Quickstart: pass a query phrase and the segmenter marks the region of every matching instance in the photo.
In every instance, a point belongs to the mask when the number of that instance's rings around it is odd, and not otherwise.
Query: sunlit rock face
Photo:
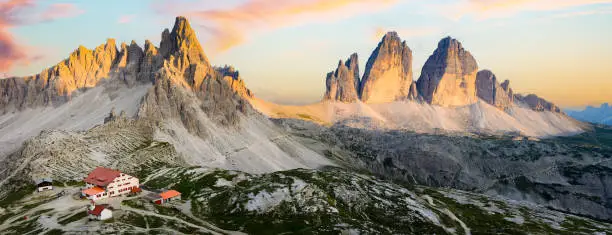
[[[100,80],[107,78],[126,65],[126,60],[121,58],[126,58],[125,52],[118,52],[114,39],[108,39],[106,43],[99,46],[92,50],[88,49],[83,46],[78,47],[67,59],[33,76],[8,78],[0,80],[0,111],[5,112],[10,109],[21,109],[43,105],[55,105],[60,104],[70,99],[72,92],[82,88],[88,88],[96,86]]]
[[[472,104],[477,101],[476,90],[476,77],[478,70],[478,66],[476,61],[468,51],[464,49],[460,42],[452,38],[448,37],[443,39],[439,42],[438,47],[426,62],[422,70],[421,75],[417,82],[417,89],[425,101],[431,104],[443,106],[462,106]]]
[[[531,94],[524,96],[520,94],[514,94],[515,102],[519,104],[526,105],[530,108],[536,111],[548,111],[558,113],[562,113],[561,109],[553,103],[546,100],[534,94]]]
[[[484,101],[502,110],[509,108],[514,102],[514,97],[512,89],[509,86],[509,80],[505,80],[502,84],[499,83],[496,76],[491,71],[487,70],[483,70],[478,72],[476,82],[477,92],[477,96]]]
[[[245,85],[238,72],[232,66],[222,67],[215,67],[211,66],[195,34],[188,21],[183,17],[177,17],[172,31],[167,29],[163,31],[159,50],[150,44],[145,45],[145,54],[141,74],[145,75],[154,71],[154,85],[145,96],[138,113],[139,117],[157,120],[179,120],[190,133],[205,138],[210,134],[207,130],[209,119],[218,124],[229,126],[237,126],[240,122],[242,116],[250,112],[251,108],[246,99],[254,97],[252,93]],[[155,70],[144,70],[151,67]]]
[[[383,38],[370,57],[366,65],[364,76],[360,85],[360,97],[363,102],[370,103],[384,103],[407,99],[410,94],[410,88],[413,82],[412,75],[412,51],[407,45],[405,41],[402,41],[396,32],[389,32]],[[416,94],[411,95],[416,96]]]
[[[171,32],[166,29],[162,34],[162,39],[160,45],[160,54],[165,60],[161,71],[166,77],[177,78],[176,82],[181,83],[182,85],[196,89],[201,86],[205,78],[213,77],[214,70],[210,64],[198,40],[194,31],[185,17],[177,17],[173,28]]]
[[[326,79],[326,92],[323,99],[326,100],[336,101],[349,103],[359,100],[359,96],[358,92],[360,80],[360,76],[358,62],[358,55],[353,53],[346,62],[340,61],[336,70],[327,74]]]

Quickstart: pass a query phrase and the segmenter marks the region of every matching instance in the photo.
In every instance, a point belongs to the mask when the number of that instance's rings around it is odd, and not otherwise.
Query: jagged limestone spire
[[[170,33],[167,29],[162,32],[162,40],[160,46],[160,51],[164,58],[167,58],[172,55],[178,58],[177,54],[184,53],[189,61],[192,63],[197,63],[210,64],[197,38],[196,34],[185,17],[181,16],[177,16],[175,21],[174,26]]]
[[[439,42],[437,48],[434,52],[428,59],[422,69],[421,75],[417,83],[418,92],[424,99],[427,103],[443,106],[462,106],[471,104],[477,102],[476,93],[476,77],[478,70],[478,66],[473,56],[465,49],[459,41],[450,37],[446,37]]]
[[[372,103],[377,103],[394,102],[392,101],[407,99],[409,96],[411,84],[413,83],[412,74],[412,51],[396,32],[388,32],[372,53],[366,65],[364,76],[360,85],[360,97],[363,102]]]

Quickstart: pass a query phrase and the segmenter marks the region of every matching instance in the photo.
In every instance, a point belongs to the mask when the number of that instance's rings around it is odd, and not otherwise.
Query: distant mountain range
[[[566,113],[570,116],[578,120],[588,122],[608,125],[612,125],[612,106],[609,105],[609,103],[604,103],[599,107],[588,106],[584,110],[580,111],[572,110],[567,110]]]

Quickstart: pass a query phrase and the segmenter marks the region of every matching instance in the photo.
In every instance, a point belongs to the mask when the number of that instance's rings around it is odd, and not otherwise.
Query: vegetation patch
[[[145,209],[144,202],[142,200],[138,199],[131,199],[129,200],[125,200],[120,203],[123,205],[125,205],[133,208],[140,209]]]
[[[64,231],[60,229],[52,229],[48,231],[44,234],[47,235],[60,235],[64,234]]]
[[[119,220],[123,223],[129,224],[138,227],[142,228],[146,228],[147,223],[144,216],[137,213],[135,213],[128,211],[126,211],[120,215]]]
[[[18,188],[12,190],[10,194],[9,192],[4,198],[0,199],[0,207],[5,207],[13,205],[16,202],[22,199],[28,195],[34,192],[36,188],[33,184],[25,182],[17,181],[15,181],[12,179],[6,184],[11,185],[18,185]]]
[[[58,222],[59,224],[66,225],[73,222],[78,221],[87,217],[87,212],[85,211],[81,211],[83,212],[80,212],[68,217],[68,218],[61,220]]]

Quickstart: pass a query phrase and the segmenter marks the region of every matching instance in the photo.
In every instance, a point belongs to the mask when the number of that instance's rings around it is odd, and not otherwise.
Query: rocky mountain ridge
[[[363,77],[359,79],[357,54],[353,54],[349,60],[351,65],[340,63],[337,69],[333,72],[328,73],[326,80],[326,90],[323,100],[350,103],[357,101],[361,101],[365,103],[386,103],[406,100],[423,101],[429,104],[446,107],[451,107],[471,105],[475,103],[480,99],[502,110],[506,110],[514,105],[525,106],[537,111],[548,111],[556,113],[562,113],[560,109],[555,105],[535,95],[516,95],[510,86],[510,81],[506,80],[501,83],[490,70],[478,70],[478,64],[470,52],[466,50],[458,40],[450,37],[443,38],[438,44],[437,48],[424,64],[420,77],[414,82],[412,78],[412,51],[396,32],[389,32],[382,39],[368,60]],[[353,90],[354,86],[358,87],[356,95]]]
[[[118,67],[132,68],[109,73],[109,77],[101,77],[98,83],[90,89],[76,89],[73,93],[80,92],[56,107],[33,103],[26,110],[0,115],[0,132],[7,135],[0,136],[0,160],[22,148],[25,141],[38,135],[42,131],[53,129],[68,131],[70,136],[83,137],[79,133],[121,117],[143,122],[153,130],[152,139],[177,146],[176,152],[190,164],[213,166],[225,169],[235,169],[255,173],[298,168],[313,168],[323,165],[334,165],[328,160],[298,143],[275,126],[268,118],[254,110],[248,101],[253,95],[240,77],[240,73],[232,66],[216,67],[211,65],[186,17],[177,17],[172,29],[162,31],[160,48],[147,41],[143,50],[134,42],[129,46],[123,44],[114,58]],[[112,110],[121,115],[105,115]],[[45,115],[31,115],[38,112]]]
[[[172,31],[164,30],[159,48],[146,39],[143,50],[134,40],[129,45],[122,43],[118,50],[115,39],[108,39],[106,43],[99,46],[92,50],[79,46],[67,59],[35,75],[24,77],[13,77],[0,80],[0,112],[4,113],[14,110],[52,105],[57,106],[69,101],[74,93],[82,89],[97,87],[102,80],[118,80],[130,86],[137,84],[154,83],[160,79],[172,79],[174,84],[180,84],[195,91],[206,91],[205,79],[209,78],[225,80],[231,88],[244,96],[252,96],[251,92],[244,85],[237,72],[232,69],[224,68],[214,68],[209,62],[194,32],[186,18],[182,17],[177,17]]]
[[[609,103],[602,103],[599,107],[587,106],[584,110],[578,111],[571,110],[567,111],[568,115],[579,120],[589,122],[602,124],[607,125],[612,125],[612,106],[609,105]]]

